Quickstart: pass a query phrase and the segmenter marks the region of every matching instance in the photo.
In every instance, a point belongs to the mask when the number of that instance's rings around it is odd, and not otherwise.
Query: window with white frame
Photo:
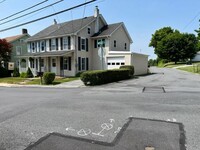
[[[98,48],[102,46],[103,47],[105,47],[105,39],[99,39],[94,41],[97,42],[95,44],[95,48]]]
[[[22,47],[20,46],[16,46],[16,55],[21,55],[22,53]]]
[[[30,66],[31,68],[35,68],[35,62],[33,58],[31,61],[30,59]]]
[[[36,50],[36,43],[35,42],[31,42],[30,44],[32,52],[35,52]]]
[[[43,41],[40,41],[40,49],[43,53],[44,50],[45,52],[46,46],[45,40],[41,40]]]
[[[83,71],[86,70],[86,59],[84,58],[82,58],[82,63],[81,67]]]
[[[90,36],[91,32],[91,27],[88,27],[87,30],[87,31]]]
[[[68,70],[68,60],[65,56],[63,59],[63,68],[64,70]]]
[[[81,38],[81,48],[82,50],[86,50],[86,39],[85,38]]]
[[[56,50],[56,39],[54,38],[55,39],[51,39],[51,50]]]
[[[68,49],[68,37],[63,37],[63,49],[66,50]]]

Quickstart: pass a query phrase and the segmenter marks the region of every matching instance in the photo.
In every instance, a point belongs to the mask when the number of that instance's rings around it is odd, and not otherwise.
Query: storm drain
[[[165,87],[144,87],[142,91],[144,93],[166,93],[165,89],[163,88]]]

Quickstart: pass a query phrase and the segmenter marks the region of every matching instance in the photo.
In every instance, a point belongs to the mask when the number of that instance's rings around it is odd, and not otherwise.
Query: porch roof
[[[19,57],[44,57],[59,56],[64,56],[74,52],[74,50],[69,50],[67,51],[56,51],[46,52],[32,53],[28,53],[24,55],[18,56]]]

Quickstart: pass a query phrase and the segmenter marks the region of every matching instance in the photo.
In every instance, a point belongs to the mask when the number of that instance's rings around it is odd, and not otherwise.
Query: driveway
[[[150,68],[153,74],[148,76],[139,77],[135,79],[94,87],[76,88],[71,89],[71,88],[64,89],[60,88],[24,88],[12,88],[0,87],[0,149],[5,150],[21,150],[34,143],[48,134],[54,132],[75,137],[82,137],[86,139],[91,139],[108,143],[113,141],[117,135],[118,131],[127,123],[127,119],[131,116],[134,118],[143,118],[182,123],[186,132],[186,145],[188,150],[199,150],[200,144],[200,110],[200,97],[199,93],[200,87],[200,80],[199,75],[195,75],[174,69],[164,69]],[[103,126],[109,128],[108,124],[112,124],[112,130],[103,131],[103,136],[97,136]],[[149,130],[151,126],[151,124],[147,130]]]

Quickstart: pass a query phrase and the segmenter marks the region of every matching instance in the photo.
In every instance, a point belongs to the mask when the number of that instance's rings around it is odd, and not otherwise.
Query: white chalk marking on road
[[[107,131],[113,128],[113,125],[109,123],[103,123],[101,126],[102,130],[97,133],[92,132],[94,133],[91,134],[103,137],[105,136],[102,134],[101,134],[104,130],[108,130]]]
[[[110,119],[110,123],[115,122],[115,120],[114,119]]]
[[[71,127],[68,128],[66,128],[66,131],[74,131],[76,130]]]
[[[121,132],[119,131],[123,128],[119,127],[118,128],[116,131],[114,131],[115,134]]]
[[[91,130],[89,129],[82,129],[80,130],[76,133],[80,136],[86,136],[90,134],[91,132]]]

